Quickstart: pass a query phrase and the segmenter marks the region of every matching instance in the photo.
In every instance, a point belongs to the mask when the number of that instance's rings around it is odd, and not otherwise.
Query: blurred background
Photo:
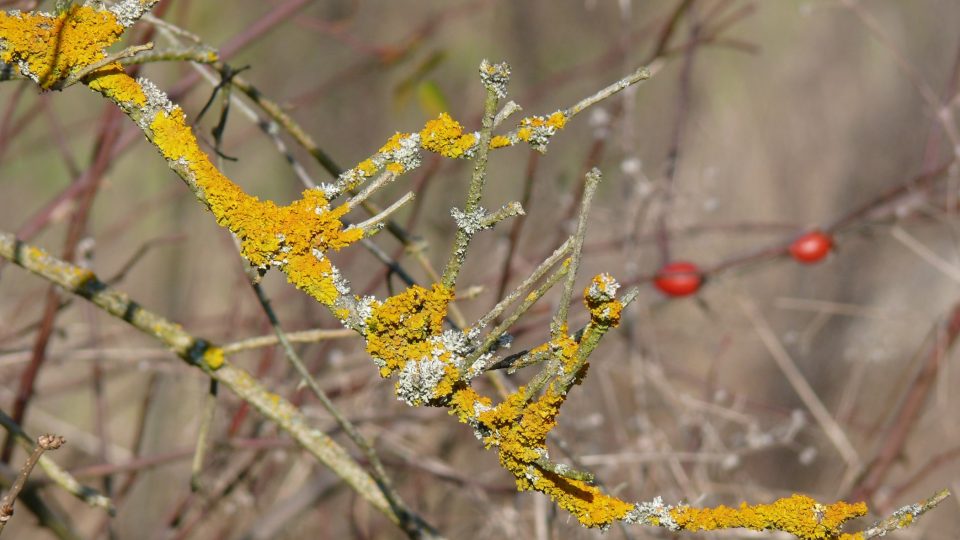
[[[459,1],[309,0],[212,2],[171,0],[153,11],[163,19],[202,38],[263,95],[279,103],[341,168],[351,167],[377,150],[395,131],[416,131],[443,110],[477,130],[484,97],[476,69],[483,58],[512,65],[511,96],[528,115],[561,110],[650,62],[656,76],[576,116],[540,156],[523,146],[493,153],[483,203],[488,210],[519,199],[528,215],[476,236],[459,283],[458,307],[473,321],[522,279],[572,231],[584,172],[596,164],[605,173],[590,217],[580,283],[603,271],[642,290],[618,329],[607,335],[582,386],[573,390],[556,431],[566,444],[552,453],[590,469],[610,492],[628,500],[662,499],[696,505],[759,503],[801,491],[826,502],[854,496],[883,514],[945,488],[960,490],[959,370],[952,342],[960,331],[960,243],[957,113],[960,66],[960,4],[949,0],[894,1],[592,0]],[[90,485],[113,495],[120,511],[112,520],[50,486],[40,492],[83,538],[400,538],[403,534],[233,395],[221,391],[201,491],[190,491],[190,464],[209,381],[151,340],[80,300],[72,301],[20,269],[6,264],[0,270],[0,408],[10,414],[24,371],[40,353],[45,358],[22,426],[30,433],[56,432],[69,442],[51,457]],[[34,85],[16,81],[0,84],[0,228],[88,266],[146,307],[182,324],[192,334],[222,344],[271,332],[228,233],[218,227],[132,124],[99,97],[80,87],[38,95]],[[405,500],[449,538],[597,538],[538,494],[517,494],[510,477],[465,427],[439,409],[411,409],[394,398],[392,382],[381,380],[357,337],[297,345],[300,353],[339,407],[372,439]],[[442,269],[454,228],[450,207],[463,207],[471,163],[426,156],[424,164],[375,196],[383,207],[412,190],[417,197],[394,217],[416,238],[435,269]],[[223,140],[223,171],[250,193],[286,204],[304,187],[275,143],[235,106],[230,108]],[[299,404],[318,425],[352,448],[275,348],[266,346],[233,357],[273,390]],[[274,272],[263,280],[286,331],[340,327],[333,317]],[[141,66],[195,120],[215,89],[189,63],[167,62]],[[357,292],[383,297],[404,287],[375,257],[357,245],[334,257]],[[704,288],[692,297],[668,298],[649,283],[659,266],[676,259],[694,262],[707,273]],[[788,243],[811,227],[831,231],[837,248],[824,262],[803,266],[783,254]],[[960,510],[954,497],[897,538],[956,539]],[[551,295],[512,330],[515,351],[545,342],[556,297]],[[429,273],[399,241],[383,232],[374,240],[422,284]],[[22,505],[7,531],[12,538],[53,538]],[[208,152],[223,106],[221,91],[195,127]],[[331,176],[285,134],[288,150],[316,182]],[[639,528],[613,528],[605,538],[698,538]],[[144,21],[127,36],[172,45]],[[705,538],[777,537],[734,531],[701,535]],[[26,457],[19,448],[2,471],[13,472]],[[588,319],[578,304],[570,315],[576,327]],[[531,368],[508,376],[518,386],[533,373]],[[35,4],[6,1],[3,9]]]

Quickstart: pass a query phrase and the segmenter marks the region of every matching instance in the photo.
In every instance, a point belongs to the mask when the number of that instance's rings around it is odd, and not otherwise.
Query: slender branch
[[[286,333],[287,339],[292,343],[313,343],[333,339],[340,339],[356,337],[358,335],[354,330],[347,328],[341,329],[315,329]],[[227,344],[222,347],[223,353],[227,356],[254,349],[273,346],[279,343],[279,338],[274,334],[254,337]]]
[[[583,99],[569,108],[565,110],[565,115],[569,118],[574,116],[589,107],[614,95],[632,85],[650,78],[652,74],[650,70],[645,66],[639,68],[633,73],[602,89],[594,94]]]
[[[399,518],[401,528],[412,538],[418,538],[425,532],[434,535],[437,531],[408,507],[394,487],[378,455],[372,445],[346,417],[320,387],[316,380],[308,370],[283,330],[267,296],[258,282],[250,281],[258,300],[271,325],[275,332],[287,359],[316,397],[358,448],[364,452],[373,470],[372,475],[387,502]]]
[[[479,140],[470,184],[468,190],[467,201],[462,214],[467,218],[459,222],[453,246],[442,276],[441,283],[451,290],[455,289],[457,277],[465,259],[467,247],[476,229],[471,227],[472,216],[478,211],[485,183],[487,164],[494,121],[500,97],[505,94],[504,88],[509,77],[509,67],[505,63],[492,65],[485,60],[481,64],[480,71],[487,90]],[[492,74],[504,79],[501,85],[495,85],[487,82]]]
[[[889,532],[905,528],[913,523],[916,518],[938,506],[944,500],[951,495],[949,490],[944,489],[936,493],[931,497],[918,503],[904,506],[896,510],[889,516],[877,522],[863,532],[863,538],[867,539],[884,536]]]
[[[100,69],[121,59],[132,57],[141,52],[153,49],[154,44],[151,42],[144,44],[131,46],[108,56],[98,61],[83,67],[76,72],[55,84],[51,88],[55,90],[61,90],[80,82],[84,80],[87,76]]]
[[[200,369],[224,385],[296,440],[298,444],[347,483],[362,497],[396,524],[402,523],[402,518],[389,503],[373,478],[338,444],[325,434],[313,427],[303,413],[290,402],[264,388],[255,377],[224,359],[222,350],[206,340],[192,336],[180,326],[144,308],[126,295],[107,286],[90,271],[62,261],[37,248],[19,241],[10,233],[0,231],[0,256],[89,301],[109,314],[123,320],[142,332],[162,342],[175,354],[191,365]]]
[[[41,435],[37,440],[37,445],[32,452],[20,470],[16,479],[5,496],[0,501],[0,532],[1,534],[7,522],[12,518],[14,511],[14,503],[22,490],[27,480],[33,469],[39,461],[45,451],[59,449],[66,441],[62,436],[52,435]]]
[[[594,168],[586,174],[586,183],[577,224],[577,228],[573,238],[573,244],[569,261],[569,270],[557,311],[551,325],[551,336],[555,338],[565,331],[567,322],[567,315],[572,297],[578,270],[583,242],[586,232],[587,218],[594,194],[601,178],[600,169]]]
[[[390,216],[414,198],[413,192],[407,192],[407,193],[381,212],[354,226],[364,230],[366,234],[375,229],[381,227],[383,223],[389,220]]]

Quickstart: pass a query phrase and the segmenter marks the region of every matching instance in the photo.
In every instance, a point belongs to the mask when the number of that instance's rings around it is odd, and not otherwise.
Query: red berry
[[[833,240],[831,236],[820,231],[812,231],[802,235],[798,238],[790,245],[789,250],[792,257],[797,261],[804,264],[813,264],[818,262],[825,258],[831,250],[833,245]]]
[[[690,295],[696,293],[702,284],[703,278],[698,267],[694,264],[689,262],[676,261],[665,265],[658,271],[653,283],[660,291],[669,296],[677,297]]]

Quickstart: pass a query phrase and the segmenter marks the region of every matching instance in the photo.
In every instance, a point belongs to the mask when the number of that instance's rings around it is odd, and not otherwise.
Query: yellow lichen
[[[748,505],[744,503],[736,509],[721,505],[713,508],[676,507],[669,512],[681,529],[692,531],[744,528],[760,531],[767,530],[778,530],[786,532],[805,540],[823,539],[828,540],[838,539],[853,540],[857,535],[841,534],[838,529],[847,521],[865,515],[867,511],[865,503],[850,504],[842,501],[829,505],[822,505],[806,495],[795,494],[790,497],[778,500],[771,504]]]
[[[400,142],[411,135],[407,133],[402,133],[398,132],[391,136],[385,144],[379,149],[378,153],[387,153],[395,151],[401,148]]]
[[[426,123],[424,129],[420,132],[421,144],[423,148],[446,157],[455,158],[463,157],[476,145],[476,136],[472,133],[464,135],[462,126],[446,113],[441,113],[437,118]]]
[[[339,296],[333,266],[322,254],[329,249],[338,249],[360,239],[364,232],[359,229],[344,230],[340,218],[348,210],[344,207],[330,210],[326,199],[316,190],[306,190],[302,199],[284,208],[248,195],[217,170],[200,147],[180,108],[154,112],[148,135],[166,159],[182,173],[190,173],[188,181],[195,182],[219,224],[226,227],[240,239],[242,254],[254,265],[280,264],[293,284],[327,305],[333,304]],[[73,73],[106,57],[104,49],[118,40],[124,28],[110,12],[87,6],[73,6],[57,16],[0,12],[0,61],[19,65],[27,74],[37,78],[42,88],[51,88]],[[113,63],[100,68],[84,77],[84,81],[94,90],[124,107],[143,107],[148,101],[140,84],[125,73],[119,64]],[[372,162],[364,171],[372,175]]]
[[[554,128],[558,130],[564,128],[567,120],[566,116],[562,111],[558,111],[553,113],[547,118],[546,125]]]
[[[500,464],[514,475],[518,490],[534,490],[546,494],[562,508],[568,511],[586,527],[604,527],[622,518],[633,508],[632,504],[604,494],[597,488],[582,481],[564,477],[539,467],[536,463],[546,455],[546,436],[555,427],[559,410],[566,396],[551,385],[541,397],[531,403],[525,403],[525,389],[521,388],[495,407],[478,415],[478,423],[492,433],[484,439],[485,445],[498,447]],[[565,355],[571,351],[564,345]]]
[[[623,518],[633,509],[634,505],[605,494],[597,488],[582,481],[567,478],[548,472],[544,472],[535,484],[535,489],[551,497],[557,505],[566,510],[576,517],[581,524],[587,527],[605,527]]]
[[[536,145],[543,145],[557,131],[561,129],[565,126],[567,119],[566,115],[562,111],[557,111],[547,117],[539,116],[532,116],[521,119],[516,135],[518,139]]]
[[[209,368],[213,370],[219,369],[224,364],[224,353],[222,348],[218,347],[209,347],[203,354],[203,363]]]
[[[118,40],[124,29],[111,12],[88,6],[75,5],[57,16],[32,13],[0,12],[0,60],[9,64],[20,65],[25,75],[36,77],[41,88],[49,89],[75,71],[105,58],[104,50]]]
[[[356,169],[365,177],[369,177],[375,172],[377,168],[371,159],[367,159],[357,164]]]
[[[914,518],[913,514],[905,513],[898,521],[898,528],[904,528],[908,526],[913,522]]]
[[[138,106],[143,106],[147,103],[147,99],[140,84],[125,73],[119,63],[114,63],[97,70],[86,79],[88,87],[119,104],[132,104]]]
[[[580,480],[565,477],[541,467],[538,462],[547,456],[546,439],[548,434],[556,425],[559,412],[567,394],[554,380],[539,398],[528,402],[526,389],[522,387],[493,408],[489,407],[489,402],[483,403],[485,410],[477,416],[477,422],[487,434],[484,439],[485,445],[497,447],[500,464],[514,475],[518,490],[534,490],[546,494],[562,508],[569,511],[586,527],[604,527],[626,516],[634,505],[604,494],[599,489]],[[540,352],[552,349],[561,362],[563,374],[569,374],[576,368],[578,343],[566,334],[566,328],[562,328],[559,337],[533,350]],[[455,396],[454,404],[458,407],[457,413],[461,418],[473,408],[476,397],[465,392],[463,396]]]
[[[471,387],[465,384],[455,385],[448,404],[449,413],[457,416],[460,422],[467,422],[475,416],[477,403],[484,409],[489,408],[492,402],[489,397],[481,396]]]
[[[491,148],[498,148],[510,146],[512,143],[511,139],[505,136],[499,135],[492,137],[490,144]]]
[[[438,336],[442,333],[442,326],[449,302],[453,299],[453,292],[440,284],[434,284],[430,290],[415,285],[400,293],[389,298],[381,304],[374,306],[371,316],[367,320],[367,353],[383,361],[380,371],[381,376],[388,377],[396,371],[403,368],[407,361],[420,359],[429,356],[433,347],[429,341],[431,337]]]
[[[347,210],[344,206],[333,209],[327,208],[328,202],[319,190],[305,190],[301,199],[285,207],[248,195],[219,171],[199,147],[191,129],[187,126],[183,111],[177,107],[170,112],[158,111],[150,125],[153,142],[168,161],[179,163],[185,163],[218,223],[233,232],[240,241],[242,255],[254,265],[261,266],[277,261],[287,276],[289,281],[325,305],[332,305],[339,296],[335,281],[334,268],[328,259],[318,255],[330,249],[340,249],[360,239],[364,233],[359,229],[344,230],[340,219]]]
[[[596,325],[605,329],[618,326],[623,306],[621,302],[615,298],[616,288],[620,286],[607,274],[599,274],[593,278],[591,285],[584,290],[584,303],[590,312],[592,322]]]

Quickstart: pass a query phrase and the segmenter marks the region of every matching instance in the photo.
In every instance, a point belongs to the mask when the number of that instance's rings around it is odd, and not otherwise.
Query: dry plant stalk
[[[260,273],[277,268],[295,286],[329,309],[344,327],[362,335],[382,378],[395,377],[396,396],[410,405],[442,407],[471,428],[485,447],[497,450],[500,463],[514,477],[517,489],[543,492],[586,527],[606,528],[618,522],[692,531],[738,528],[784,531],[804,539],[866,539],[906,525],[941,501],[947,492],[901,510],[866,532],[841,533],[844,522],[867,514],[866,504],[841,502],[825,505],[801,494],[767,504],[706,508],[664,504],[661,499],[637,503],[622,500],[595,487],[590,475],[553,460],[545,444],[569,392],[586,377],[589,356],[607,331],[618,325],[623,308],[636,294],[634,289],[618,298],[619,283],[609,274],[597,275],[581,296],[591,316],[584,329],[571,334],[567,320],[592,193],[601,177],[599,170],[589,171],[577,228],[561,253],[537,270],[537,275],[507,297],[514,300],[527,296],[506,320],[513,322],[554,284],[563,283],[562,301],[551,325],[551,339],[508,363],[513,366],[541,362],[542,370],[528,383],[500,400],[479,394],[470,383],[492,366],[506,367],[494,350],[509,323],[483,335],[485,327],[510,306],[507,301],[467,330],[445,328],[445,320],[456,293],[457,279],[474,235],[504,219],[523,214],[518,202],[491,213],[480,206],[490,150],[526,143],[542,153],[554,135],[582,110],[651,76],[644,67],[566,109],[548,115],[524,117],[506,133],[493,132],[517,106],[511,102],[501,109],[511,72],[506,64],[481,63],[479,76],[487,92],[480,132],[469,133],[445,112],[415,133],[396,133],[377,152],[329,182],[304,191],[300,199],[284,207],[249,195],[217,169],[200,147],[182,109],[146,78],[133,79],[118,60],[140,51],[129,49],[109,57],[105,51],[158,0],[125,0],[105,8],[94,5],[71,6],[58,14],[0,12],[0,60],[37,84],[41,90],[60,89],[80,82],[113,103],[133,121],[219,224],[236,236],[242,256]],[[475,161],[464,208],[451,211],[458,229],[441,278],[428,287],[413,285],[390,298],[359,297],[327,255],[376,234],[383,227],[385,215],[356,226],[345,226],[342,218],[380,187],[421,165],[423,151]],[[433,537],[436,533],[392,499],[388,490],[326,435],[311,427],[301,411],[228,361],[223,348],[190,334],[102,283],[92,272],[55,259],[38,248],[19,243],[13,235],[0,232],[0,255],[71,291],[165,343],[176,354],[240,396],[285,431],[412,537]],[[379,173],[383,174],[357,195],[336,206],[333,201],[360,188]],[[209,50],[197,54],[213,62]],[[536,289],[536,281],[554,269]]]

